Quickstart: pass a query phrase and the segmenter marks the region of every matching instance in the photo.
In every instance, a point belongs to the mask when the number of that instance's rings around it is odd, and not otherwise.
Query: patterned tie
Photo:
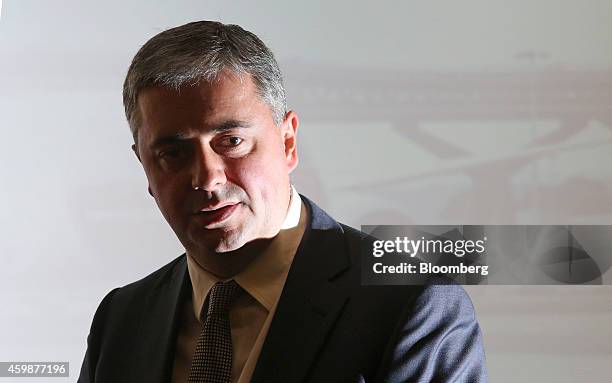
[[[229,308],[238,286],[234,280],[224,282],[218,282],[212,288],[209,294],[207,311],[202,331],[197,341],[196,347],[189,373],[188,383],[230,383],[232,363],[232,343],[229,318]]]

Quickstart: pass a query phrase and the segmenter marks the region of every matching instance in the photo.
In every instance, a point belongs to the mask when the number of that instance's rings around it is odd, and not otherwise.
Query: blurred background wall
[[[132,56],[147,39],[164,29],[198,19],[214,19],[243,26],[259,35],[275,53],[285,77],[289,105],[301,116],[299,138],[300,165],[294,176],[295,186],[338,219],[349,224],[612,224],[612,3],[608,1],[499,0],[370,2],[204,1],[61,1],[3,0],[0,19],[0,248],[2,263],[0,270],[0,361],[71,361],[71,378],[57,381],[74,381],[78,375],[91,319],[100,300],[110,289],[139,279],[182,253],[182,249],[146,191],[146,179],[130,148],[131,138],[121,103],[121,85]],[[607,286],[468,286],[483,330],[491,382],[599,382],[609,380],[612,351],[612,288]]]

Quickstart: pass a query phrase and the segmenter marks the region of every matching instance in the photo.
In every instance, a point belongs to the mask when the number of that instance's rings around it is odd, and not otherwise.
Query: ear
[[[134,153],[138,159],[140,163],[141,162],[142,163],[141,159],[139,155],[138,149],[136,144],[132,144],[132,146],[131,147]]]
[[[289,174],[296,168],[298,163],[297,142],[297,133],[299,122],[297,114],[293,111],[289,111],[286,115],[281,127],[282,131],[282,137],[284,145],[284,151],[287,169]]]
[[[142,163],[136,144],[133,144],[131,147],[134,153],[140,162]],[[148,188],[148,192],[151,196],[155,198],[155,197],[149,185]]]

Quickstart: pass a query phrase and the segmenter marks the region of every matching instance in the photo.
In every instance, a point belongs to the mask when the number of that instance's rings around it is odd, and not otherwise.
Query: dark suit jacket
[[[254,372],[252,382],[481,382],[486,381],[485,361],[481,334],[470,299],[461,287],[453,283],[422,286],[360,286],[360,242],[364,234],[337,222],[302,195],[310,214],[310,219],[292,264],[274,317]],[[104,298],[96,311],[87,341],[88,345],[78,382],[116,383],[125,382],[168,382],[171,377],[181,303],[191,291],[184,254],[142,280],[113,290]]]

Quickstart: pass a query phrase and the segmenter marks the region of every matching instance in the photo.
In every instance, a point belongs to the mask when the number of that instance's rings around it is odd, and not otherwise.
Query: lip
[[[221,204],[214,206],[210,206],[204,207],[199,211],[194,214],[198,219],[200,223],[204,224],[205,227],[220,223],[229,218],[239,205],[239,202],[234,204]]]
[[[238,203],[230,202],[221,202],[216,204],[212,204],[202,205],[197,213],[202,212],[206,212],[220,209],[224,207],[237,204]]]

